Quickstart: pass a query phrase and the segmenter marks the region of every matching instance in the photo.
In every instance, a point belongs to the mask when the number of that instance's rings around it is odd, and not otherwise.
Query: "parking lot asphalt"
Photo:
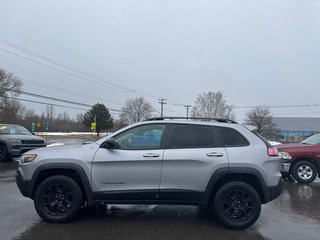
[[[260,218],[251,228],[240,231],[225,229],[211,217],[204,214],[198,207],[184,206],[109,205],[105,207],[86,209],[82,210],[78,217],[70,223],[64,224],[49,224],[40,219],[33,206],[33,201],[23,197],[16,186],[14,176],[17,163],[0,163],[0,239],[5,240],[17,239],[26,240],[75,239],[79,240],[86,239],[155,239],[178,240],[197,239],[201,240],[212,239],[288,239],[292,240],[311,239],[318,240],[320,235],[320,183],[319,179],[313,183],[306,185],[293,182],[285,182],[283,193],[279,198],[263,206]]]

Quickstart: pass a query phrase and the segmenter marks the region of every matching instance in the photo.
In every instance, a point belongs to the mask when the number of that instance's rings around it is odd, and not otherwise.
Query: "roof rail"
[[[214,121],[224,123],[237,123],[236,121],[228,119],[220,118],[211,118],[193,117],[160,117],[156,117],[152,118],[146,119],[146,121],[156,121],[169,119],[170,120],[184,120],[201,121]]]

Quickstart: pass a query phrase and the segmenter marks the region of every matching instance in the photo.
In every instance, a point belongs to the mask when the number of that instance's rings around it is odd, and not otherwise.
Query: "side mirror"
[[[108,149],[115,149],[116,147],[116,143],[114,139],[112,138],[110,138],[106,140],[103,144],[104,147]]]

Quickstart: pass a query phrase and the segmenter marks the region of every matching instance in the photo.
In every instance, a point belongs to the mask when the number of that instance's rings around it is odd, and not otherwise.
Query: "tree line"
[[[71,118],[67,112],[56,114],[53,105],[46,105],[46,110],[40,114],[35,113],[33,109],[29,109],[20,103],[17,97],[22,89],[22,82],[12,74],[0,68],[0,123],[12,123],[22,125],[31,130],[33,123],[38,123],[42,126],[36,130],[42,131],[46,130],[44,126],[49,126],[49,131],[60,131],[64,132],[73,131],[91,131],[93,127],[98,134],[102,131],[114,131],[124,126],[147,119],[154,115],[155,111],[151,104],[142,97],[127,99],[117,119],[112,118],[109,110],[104,104],[100,103],[95,104],[85,113],[78,114],[75,118]],[[236,116],[234,110],[234,106],[228,104],[221,91],[209,91],[198,95],[190,112],[190,117],[213,118],[223,118],[232,120],[236,120]],[[256,126],[259,133],[269,139],[275,139],[279,133],[276,125],[273,121],[273,117],[270,108],[266,106],[256,106],[246,113],[245,124]]]

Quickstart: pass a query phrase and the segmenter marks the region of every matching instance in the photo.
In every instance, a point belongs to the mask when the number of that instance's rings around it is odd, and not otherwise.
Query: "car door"
[[[121,199],[151,199],[155,198],[159,191],[159,186],[161,169],[164,150],[162,148],[166,125],[162,124],[145,124],[134,127],[114,136],[116,148],[110,149],[100,147],[94,158],[92,170],[92,186],[97,198],[105,198],[110,199],[114,198]]]
[[[195,200],[203,194],[212,175],[216,169],[228,169],[228,157],[226,151],[213,127],[204,125],[188,124],[172,124],[169,131],[166,149],[164,155],[162,172],[160,186],[160,197],[169,200]]]

